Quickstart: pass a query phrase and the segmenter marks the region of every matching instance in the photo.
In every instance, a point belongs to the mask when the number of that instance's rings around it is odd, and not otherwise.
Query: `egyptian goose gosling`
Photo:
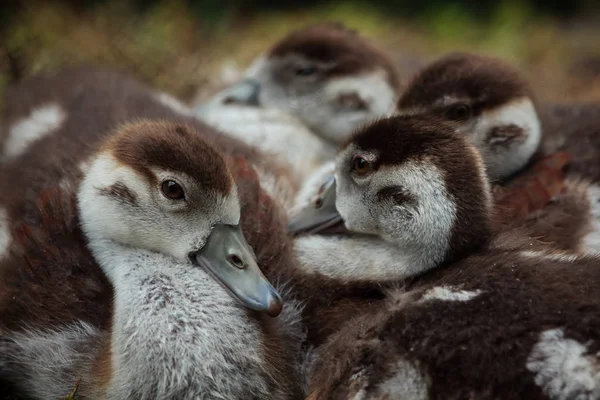
[[[311,296],[321,303],[312,311],[328,317],[307,326],[320,334],[309,369],[311,399],[367,399],[528,398],[537,399],[598,398],[600,394],[600,258],[559,255],[516,230],[492,233],[492,198],[484,164],[478,151],[465,136],[455,134],[456,124],[428,116],[400,116],[381,120],[359,131],[341,151],[336,160],[335,185],[326,186],[325,193],[335,186],[335,208],[326,206],[313,210],[312,229],[319,230],[342,220],[352,236],[310,236],[296,238],[296,253],[307,276],[313,275]],[[347,290],[343,297],[338,295],[343,287],[356,289],[354,293]]]
[[[318,233],[336,228],[343,223],[346,232],[342,236],[339,229],[332,235],[318,234],[299,236],[293,242],[301,273],[294,277],[294,285],[307,294],[305,313],[309,340],[318,345],[351,315],[361,308],[375,306],[385,298],[385,289],[403,285],[405,281],[456,261],[493,243],[493,248],[519,250],[543,248],[536,240],[516,234],[517,228],[496,237],[493,229],[494,207],[484,164],[478,151],[465,140],[455,134],[456,125],[439,119],[409,116],[382,120],[360,130],[340,152],[336,160],[335,178],[324,185],[317,203],[299,213],[289,224],[290,231],[295,234],[303,232]],[[512,235],[520,240],[511,240]]]
[[[340,143],[350,136],[354,130],[373,119],[390,114],[394,110],[400,89],[399,78],[388,57],[357,33],[338,23],[319,23],[290,33],[278,42],[256,60],[246,71],[244,80],[216,95],[213,100],[197,108],[197,115],[208,123],[272,155],[282,163],[288,163],[300,182],[304,182],[326,161],[333,159]]]
[[[225,159],[193,129],[181,124],[148,121],[124,125],[106,139],[92,156],[81,183],[64,181],[62,187],[41,193],[36,224],[20,223],[15,229],[15,242],[0,266],[0,376],[34,398],[46,399],[67,395],[80,378],[79,398],[129,399],[254,398],[292,399],[303,396],[297,379],[294,343],[294,327],[284,323],[291,319],[269,318],[281,313],[282,300],[258,267],[255,257],[240,228],[240,201],[233,174]],[[284,313],[295,313],[295,308],[288,308]]]
[[[554,197],[554,205],[531,214],[528,223],[535,234],[565,250],[580,252],[600,250],[600,223],[599,219],[600,189],[596,183],[600,177],[600,165],[598,161],[600,153],[600,104],[546,104],[536,101],[533,90],[517,69],[500,59],[481,55],[465,53],[452,53],[432,63],[415,76],[398,102],[398,114],[434,114],[459,123],[458,132],[467,136],[482,154],[490,177],[494,181],[504,181],[503,186],[510,186],[518,175],[525,173],[542,158],[558,152],[565,152],[571,155],[566,172],[567,181],[564,194]]]
[[[0,131],[0,189],[4,195],[0,198],[0,258],[10,244],[10,227],[13,222],[27,221],[33,223],[37,212],[33,206],[41,191],[73,179],[79,179],[89,166],[90,158],[101,141],[113,130],[124,123],[143,118],[158,119],[182,123],[193,128],[227,157],[243,158],[257,171],[262,187],[283,204],[293,205],[294,194],[299,186],[286,168],[274,162],[257,150],[206,125],[191,115],[191,110],[164,93],[154,91],[125,74],[110,69],[95,67],[74,67],[51,74],[41,74],[9,88],[6,94],[8,101]]]

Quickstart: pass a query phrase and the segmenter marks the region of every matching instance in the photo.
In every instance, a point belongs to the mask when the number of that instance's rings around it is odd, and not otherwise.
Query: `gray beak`
[[[335,205],[336,199],[336,185],[335,180],[332,176],[327,186],[316,200],[293,217],[288,225],[288,230],[291,235],[298,235],[304,233],[314,234],[315,233],[339,233],[346,232],[343,226],[343,220],[341,216],[338,212]]]
[[[235,104],[251,106],[259,106],[259,101],[260,85],[258,81],[251,79],[246,79],[231,87],[222,92],[221,93],[223,104]]]
[[[232,296],[238,300],[245,306],[256,311],[265,312],[273,318],[280,314],[283,304],[279,294],[262,273],[258,266],[253,251],[246,241],[240,227],[229,225],[219,224],[214,227],[204,247],[199,251],[189,254],[192,262],[204,268],[229,291]]]

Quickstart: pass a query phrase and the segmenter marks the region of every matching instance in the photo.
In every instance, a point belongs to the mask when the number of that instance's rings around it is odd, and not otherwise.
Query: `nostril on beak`
[[[244,269],[245,267],[245,265],[242,258],[236,254],[232,254],[228,256],[228,258],[229,262],[237,268],[240,269]]]
[[[222,101],[223,104],[227,105],[239,103],[241,102],[234,97],[232,96],[226,96]]]

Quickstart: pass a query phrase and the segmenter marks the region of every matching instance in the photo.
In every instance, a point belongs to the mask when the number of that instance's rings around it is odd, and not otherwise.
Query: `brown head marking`
[[[151,180],[156,179],[150,169],[154,166],[167,170],[181,172],[199,181],[202,187],[212,189],[225,196],[230,194],[233,182],[231,175],[222,156],[211,146],[202,139],[201,135],[186,125],[155,121],[146,121],[124,125],[119,129],[119,133],[113,136],[104,147],[120,162],[131,167]]]
[[[296,54],[323,64],[333,64],[332,68],[327,71],[328,76],[345,76],[368,72],[381,68],[386,71],[388,80],[393,88],[399,88],[399,79],[391,62],[386,56],[355,31],[349,29],[340,23],[322,22],[293,32],[286,36],[271,49],[269,56],[280,57],[290,54]]]
[[[398,165],[410,160],[414,160],[434,164],[442,172],[448,193],[454,199],[456,207],[455,225],[452,234],[447,261],[454,260],[478,248],[489,240],[491,232],[491,215],[488,207],[490,195],[486,176],[478,152],[469,144],[467,139],[455,133],[455,124],[437,118],[416,116],[399,116],[378,121],[360,131],[351,139],[351,143],[364,150],[372,151],[378,155],[375,168],[387,165]],[[410,197],[400,192],[401,198],[411,201]]]
[[[520,74],[516,68],[500,59],[476,54],[464,53],[453,53],[432,63],[415,76],[398,102],[398,109],[429,108],[435,102],[446,96],[471,101],[475,112],[484,109],[491,109],[506,103],[512,99],[533,95],[527,82]]]

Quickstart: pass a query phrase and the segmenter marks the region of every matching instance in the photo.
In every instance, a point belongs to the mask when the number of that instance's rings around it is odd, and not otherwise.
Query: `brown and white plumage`
[[[435,115],[458,122],[457,133],[466,135],[482,154],[491,180],[506,187],[508,191],[518,193],[518,188],[512,187],[522,173],[530,173],[533,166],[544,158],[557,153],[568,153],[570,157],[565,173],[566,185],[565,190],[554,197],[555,204],[547,208],[542,208],[525,217],[523,222],[544,240],[553,242],[562,249],[573,252],[598,250],[597,193],[599,143],[597,126],[600,119],[600,106],[596,104],[549,104],[538,101],[533,90],[517,69],[500,59],[476,54],[454,53],[443,57],[427,66],[415,76],[398,102],[398,113],[403,114]],[[577,242],[571,241],[571,237],[580,238]],[[587,190],[581,190],[584,185],[588,186]],[[548,228],[556,225],[556,230]]]
[[[596,258],[574,260],[537,256],[530,258],[519,254],[499,252],[470,257],[403,289],[390,293],[388,300],[348,320],[317,353],[312,375],[314,379],[310,399],[458,399],[594,399],[600,396],[600,362],[599,311],[600,270]]]
[[[0,130],[0,147],[5,150],[2,162],[0,185],[5,196],[0,200],[0,215],[6,224],[26,218],[28,204],[33,204],[42,189],[49,187],[54,187],[63,180],[80,177],[87,167],[88,160],[98,144],[109,132],[125,122],[141,118],[162,119],[183,123],[202,132],[202,137],[229,156],[244,158],[255,167],[266,190],[280,200],[283,204],[287,201],[291,203],[298,184],[279,164],[262,156],[260,152],[207,126],[195,118],[188,115],[188,109],[167,95],[153,91],[127,75],[110,69],[93,67],[78,67],[60,71],[54,74],[43,74],[9,88],[6,95],[10,100],[7,104],[3,126]],[[37,118],[39,109],[47,113],[61,115],[57,123],[40,122]],[[18,154],[5,152],[8,147],[22,149]]]
[[[39,156],[45,148],[53,150],[48,158],[11,158],[7,171],[20,165],[31,186],[16,185],[16,177],[2,183],[14,188],[13,195],[3,200],[13,219],[5,227],[12,239],[2,258],[2,311],[0,375],[38,399],[67,395],[80,377],[79,395],[83,398],[187,398],[223,396],[230,398],[296,398],[301,395],[294,363],[301,334],[293,304],[287,305],[283,319],[272,320],[242,306],[204,268],[192,265],[188,256],[198,248],[214,249],[220,245],[207,240],[213,224],[240,224],[261,267],[273,280],[292,263],[285,240],[269,234],[284,230],[278,203],[262,190],[254,165],[253,152],[200,123],[179,123],[171,110],[148,98],[146,89],[109,71],[87,70],[82,75],[110,79],[82,80],[80,88],[61,98],[69,100],[65,126],[31,144],[24,155]],[[163,180],[175,180],[186,190],[186,204],[167,201],[160,193]],[[174,120],[119,125],[129,119],[145,115]],[[79,161],[88,162],[83,171],[77,168]],[[79,200],[79,213],[74,209],[75,195]],[[234,373],[241,364],[245,372]],[[112,93],[115,103],[106,102]]]
[[[600,106],[596,104],[546,104],[538,101],[533,90],[517,69],[501,59],[471,53],[454,53],[443,57],[426,67],[416,75],[398,101],[398,113],[403,114],[434,114],[459,123],[459,132],[465,134],[482,153],[490,176],[494,180],[507,178],[541,156],[547,155],[564,150],[574,156],[569,165],[574,174],[594,180],[598,179],[596,172],[597,157],[600,147],[596,139],[595,127],[600,117]]]
[[[258,102],[264,106],[279,108],[297,116],[321,137],[334,143],[341,143],[357,128],[373,119],[391,112],[399,89],[399,78],[388,57],[356,32],[336,23],[320,23],[292,32],[271,48],[264,57],[254,62],[245,75],[259,84]]]
[[[389,59],[372,44],[356,32],[336,23],[318,23],[289,33],[258,58],[246,71],[244,80],[216,95],[212,100],[196,109],[199,118],[257,148],[289,166],[301,182],[312,178],[323,163],[334,158],[337,146],[363,124],[393,111],[399,90],[398,76]]]
[[[597,354],[600,299],[596,294],[600,285],[600,258],[572,256],[557,253],[519,229],[494,232],[491,195],[483,162],[478,152],[465,137],[455,134],[456,125],[428,116],[401,116],[380,121],[359,131],[339,154],[336,163],[336,207],[351,236],[334,237],[312,235],[295,239],[302,269],[317,276],[326,288],[336,281],[348,290],[341,300],[332,289],[319,292],[318,278],[313,283],[314,294],[323,293],[322,302],[336,318],[323,319],[322,324],[330,328],[318,341],[311,372],[311,399],[460,398],[518,398],[525,392],[529,398],[594,398],[600,391],[600,373]],[[559,360],[570,354],[577,368],[564,370]],[[349,243],[331,256],[329,244]],[[378,288],[379,294],[366,301],[369,291]],[[367,245],[371,252],[360,252]]]
[[[404,118],[402,127],[408,132],[420,132],[421,136],[413,135],[410,142],[398,131],[395,119],[383,120],[361,130],[364,134],[348,142],[337,157],[335,185],[328,188],[326,196],[334,190],[338,191],[308,213],[300,213],[293,221],[294,229],[314,228],[317,233],[337,220],[343,221],[349,232],[335,235],[312,234],[294,238],[294,248],[301,272],[293,278],[294,283],[306,297],[305,313],[309,340],[318,345],[337,329],[342,322],[358,310],[378,304],[386,297],[385,291],[413,277],[426,273],[442,264],[456,260],[486,244],[491,239],[492,200],[483,164],[475,150],[466,143],[454,140],[453,125],[421,118]],[[373,170],[363,178],[352,171],[352,164],[360,158],[373,163]],[[446,140],[447,146],[431,146],[438,140]],[[410,154],[411,158],[402,162],[402,154]]]

